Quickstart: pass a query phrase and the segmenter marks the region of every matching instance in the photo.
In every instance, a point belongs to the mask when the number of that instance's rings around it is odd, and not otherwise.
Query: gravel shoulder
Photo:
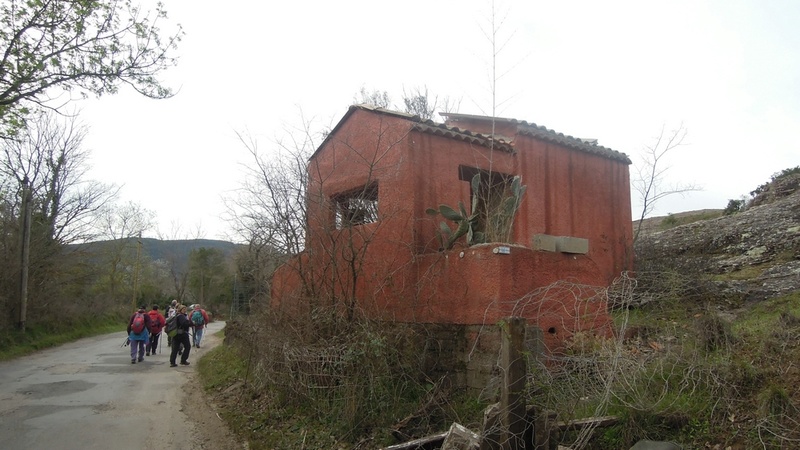
[[[246,444],[242,444],[230,430],[214,408],[210,398],[202,392],[202,387],[194,366],[189,366],[191,370],[186,370],[186,381],[183,387],[183,394],[181,398],[181,410],[185,413],[197,432],[195,442],[196,448],[226,450],[239,450],[248,448]],[[200,349],[194,348],[189,360],[197,361],[210,349],[222,344],[222,338],[216,335],[213,327],[211,332],[203,337],[204,343]]]

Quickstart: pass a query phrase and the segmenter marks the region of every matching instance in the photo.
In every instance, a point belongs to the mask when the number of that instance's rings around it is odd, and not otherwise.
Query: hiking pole
[[[127,336],[123,342],[120,347],[124,347],[128,346],[130,342],[128,337]]]

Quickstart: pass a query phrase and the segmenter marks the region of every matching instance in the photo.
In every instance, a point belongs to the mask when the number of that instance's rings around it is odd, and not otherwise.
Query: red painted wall
[[[548,345],[557,346],[575,330],[608,326],[604,300],[576,286],[608,286],[622,271],[631,270],[632,233],[628,163],[537,138],[526,132],[526,124],[503,122],[497,133],[511,139],[514,153],[480,146],[480,139],[448,136],[445,127],[428,126],[420,132],[417,121],[403,115],[353,106],[310,160],[307,245],[305,254],[277,270],[273,283],[273,307],[287,311],[306,308],[309,302],[329,302],[346,312],[391,320],[436,323],[491,324],[508,315],[521,315],[542,328]],[[469,209],[470,183],[459,179],[460,165],[520,176],[527,189],[514,223],[509,254],[495,254],[498,244],[485,244],[469,247],[461,240],[452,251],[440,252],[437,230],[442,217],[427,216],[425,210],[443,203],[455,207],[461,200]],[[380,221],[335,231],[332,196],[377,181]],[[579,255],[534,250],[531,243],[535,234],[583,238],[589,241],[589,253]],[[304,279],[313,289],[301,290]],[[480,129],[481,121],[469,124]]]

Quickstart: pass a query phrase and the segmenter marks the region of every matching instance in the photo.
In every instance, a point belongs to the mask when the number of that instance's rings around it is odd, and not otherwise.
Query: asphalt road
[[[224,327],[225,322],[214,322],[209,325],[201,349],[193,348],[189,360],[192,365],[169,368],[169,348],[163,343],[162,353],[148,357],[142,363],[130,364],[130,347],[121,347],[126,335],[122,332],[81,340],[10,361],[0,362],[0,448],[6,450],[27,449],[46,450],[65,449],[195,449],[204,447],[197,429],[198,425],[192,422],[182,408],[181,396],[185,395],[183,385],[195,369],[197,358],[221,341],[218,336],[211,336]]]

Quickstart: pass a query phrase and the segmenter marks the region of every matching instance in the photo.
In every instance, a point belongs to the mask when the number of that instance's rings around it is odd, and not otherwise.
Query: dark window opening
[[[336,195],[332,198],[335,210],[335,223],[336,229],[342,229],[354,226],[376,222],[378,219],[378,187],[377,182],[345,193]]]

